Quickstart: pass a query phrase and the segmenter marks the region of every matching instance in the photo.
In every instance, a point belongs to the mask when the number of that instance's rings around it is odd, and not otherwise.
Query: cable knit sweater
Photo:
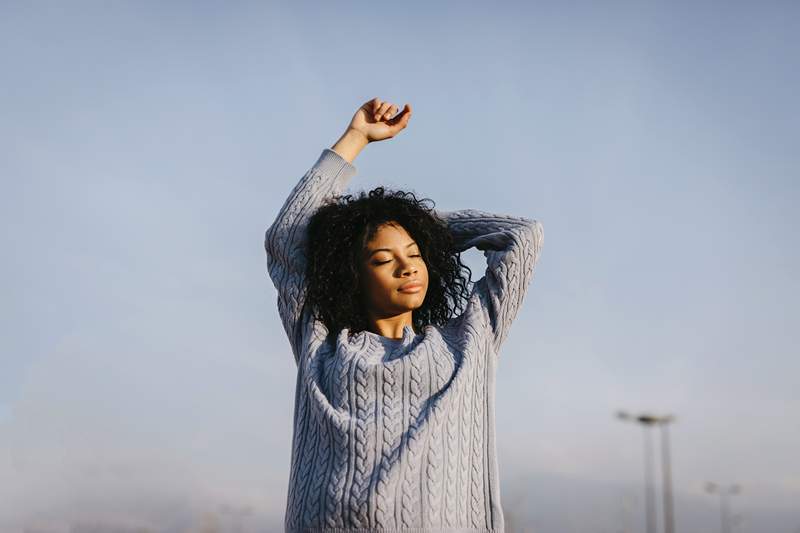
[[[504,521],[500,498],[495,436],[495,374],[499,350],[523,301],[543,244],[543,228],[537,220],[467,210],[435,213],[446,222],[461,252],[473,246],[483,251],[488,263],[484,277],[474,283],[466,310],[443,326],[428,326],[418,333],[406,325],[401,339],[392,339],[364,330],[348,340],[348,329],[331,333],[304,308],[305,232],[309,216],[323,203],[342,192],[357,169],[332,149],[325,148],[316,162],[297,183],[265,235],[268,273],[278,292],[278,311],[297,365],[290,474],[284,524],[285,532],[344,533],[369,532],[463,533],[504,532]]]

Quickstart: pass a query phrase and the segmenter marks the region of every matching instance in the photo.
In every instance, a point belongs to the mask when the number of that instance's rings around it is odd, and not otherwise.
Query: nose
[[[400,263],[400,269],[401,275],[405,276],[413,274],[418,271],[418,268],[412,261],[406,260]]]

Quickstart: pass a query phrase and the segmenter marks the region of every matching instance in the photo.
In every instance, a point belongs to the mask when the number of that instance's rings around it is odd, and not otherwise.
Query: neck
[[[413,327],[412,310],[402,314],[388,317],[378,317],[371,314],[369,318],[369,330],[373,333],[386,337],[394,339],[402,339],[404,327],[407,325]]]

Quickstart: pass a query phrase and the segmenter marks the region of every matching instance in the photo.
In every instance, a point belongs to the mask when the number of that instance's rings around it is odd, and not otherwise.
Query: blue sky
[[[616,409],[672,413],[673,474],[680,531],[705,531],[717,525],[716,502],[702,491],[705,480],[743,485],[733,502],[747,531],[792,530],[800,525],[800,434],[797,245],[800,192],[798,9],[794,3],[650,2],[595,3],[317,3],[103,2],[5,4],[0,10],[0,142],[3,319],[0,328],[0,480],[0,523],[10,527],[94,516],[101,501],[111,520],[148,520],[166,501],[193,517],[217,505],[251,506],[253,524],[276,524],[282,519],[290,451],[294,364],[277,315],[276,294],[266,274],[263,234],[294,184],[345,128],[357,106],[374,97],[415,108],[409,127],[394,139],[370,145],[357,159],[352,191],[383,185],[414,190],[445,209],[473,208],[539,219],[545,228],[545,245],[528,294],[502,352],[497,378],[498,458],[508,516],[550,532],[617,531],[626,521],[641,526],[641,441],[638,429],[613,419]],[[142,491],[153,501],[141,517],[133,511]],[[482,255],[471,250],[466,257],[476,273],[483,272]],[[553,496],[567,491],[579,495],[569,501]]]

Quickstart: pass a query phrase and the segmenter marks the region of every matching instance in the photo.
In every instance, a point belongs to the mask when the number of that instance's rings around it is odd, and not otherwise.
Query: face
[[[367,304],[374,315],[383,318],[398,315],[420,307],[423,303],[428,286],[428,273],[426,265],[421,256],[421,249],[400,224],[388,223],[379,227],[371,240],[367,243],[362,262],[362,281]],[[404,288],[403,286],[415,281],[419,286]]]

